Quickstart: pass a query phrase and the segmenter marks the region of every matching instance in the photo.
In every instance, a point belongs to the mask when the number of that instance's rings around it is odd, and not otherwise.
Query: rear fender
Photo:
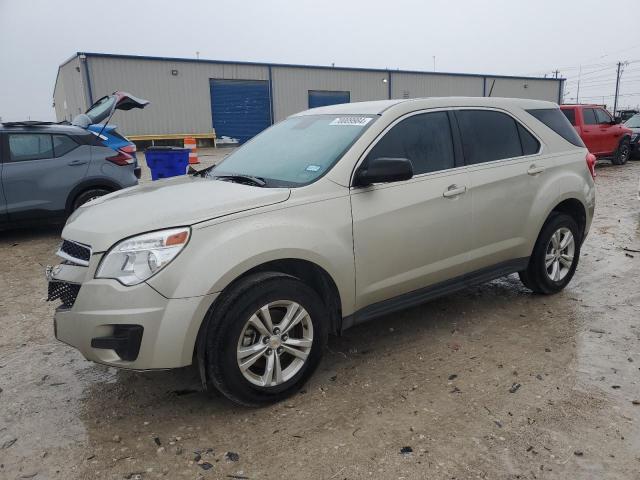
[[[539,188],[530,210],[529,217],[531,221],[527,223],[525,235],[528,241],[523,252],[524,256],[531,256],[537,238],[543,226],[553,210],[562,202],[569,199],[576,199],[581,203],[585,211],[585,236],[589,229],[595,206],[595,190],[592,180],[585,177],[589,174],[586,168],[584,173],[560,167],[552,170],[560,174],[554,175],[548,179],[546,183]]]

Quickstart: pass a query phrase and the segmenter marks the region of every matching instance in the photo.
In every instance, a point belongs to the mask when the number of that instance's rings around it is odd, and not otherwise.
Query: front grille
[[[91,251],[90,247],[71,241],[67,240],[63,240],[61,245],[59,251],[67,256],[69,260],[75,260],[79,264],[84,265],[88,265],[89,259],[90,261]]]
[[[71,308],[74,304],[81,286],[80,284],[76,284],[54,281],[50,281],[48,284],[48,294],[47,301],[53,301],[59,299],[62,301],[62,305],[66,308]]]

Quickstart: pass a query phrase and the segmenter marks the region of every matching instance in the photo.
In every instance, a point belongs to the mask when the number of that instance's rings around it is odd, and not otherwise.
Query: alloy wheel
[[[557,282],[562,281],[570,271],[574,261],[575,247],[575,239],[570,229],[563,227],[555,231],[549,240],[546,251],[545,260],[546,273],[551,280]]]
[[[625,163],[628,159],[630,154],[630,149],[629,145],[624,144],[621,148],[620,155],[620,159],[621,163]]]
[[[281,300],[265,304],[259,309],[246,321],[239,338],[237,348],[237,363],[244,378],[256,386],[265,387],[272,387],[285,383],[297,374],[305,364],[313,343],[313,324],[307,311],[298,303],[287,300]]]

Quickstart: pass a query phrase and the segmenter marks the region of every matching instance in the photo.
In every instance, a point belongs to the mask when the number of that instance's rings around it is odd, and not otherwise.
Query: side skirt
[[[364,307],[353,314],[343,318],[341,327],[342,331],[359,324],[398,311],[403,310],[472,286],[527,269],[530,258],[526,257],[508,261],[451,279],[386,300]]]

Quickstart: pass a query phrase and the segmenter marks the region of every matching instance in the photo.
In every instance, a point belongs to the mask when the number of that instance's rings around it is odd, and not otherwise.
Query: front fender
[[[267,262],[284,259],[297,259],[309,261],[321,267],[331,276],[339,291],[342,302],[342,313],[347,315],[353,312],[355,280],[351,219],[349,197],[345,196],[254,214],[201,227],[194,227],[188,246],[170,265],[147,282],[163,295],[170,298],[182,298],[219,292],[244,273]]]

